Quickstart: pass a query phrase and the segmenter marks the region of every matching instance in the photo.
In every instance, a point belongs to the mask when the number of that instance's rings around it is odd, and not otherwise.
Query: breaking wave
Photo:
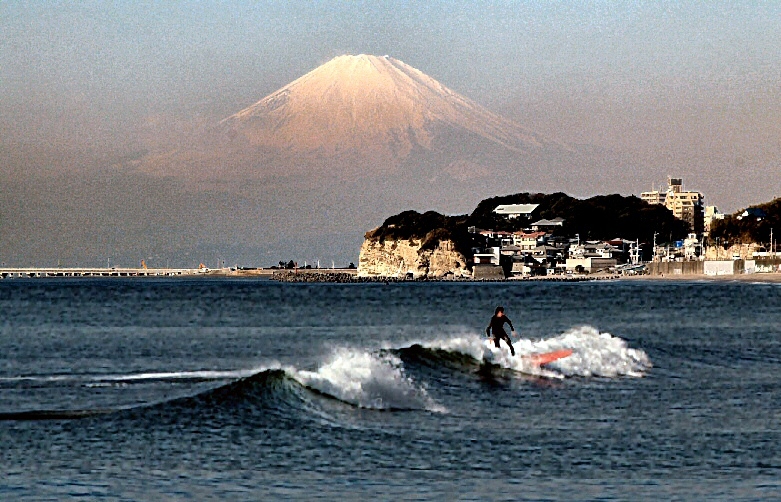
[[[536,340],[522,338],[513,342],[517,356],[512,356],[507,346],[503,341],[500,348],[496,348],[492,341],[480,336],[465,334],[424,342],[417,342],[397,351],[404,357],[412,357],[418,360],[435,360],[446,366],[457,362],[467,367],[487,363],[528,375],[559,379],[570,377],[642,377],[653,365],[644,350],[630,348],[625,340],[590,326],[574,327],[560,335],[548,339]],[[570,355],[541,366],[535,362],[533,356],[563,349],[572,350]]]
[[[406,410],[423,409],[431,411],[444,411],[444,409],[430,398],[425,388],[405,375],[401,359],[390,354],[377,354],[355,349],[341,348],[335,350],[327,361],[315,371],[298,370],[294,368],[286,368],[285,371],[304,386],[343,401],[363,408],[383,410]]]
[[[0,420],[33,420],[81,418],[123,411],[139,412],[152,407],[173,420],[183,410],[230,412],[237,409],[263,410],[263,414],[287,416],[297,410],[330,421],[322,407],[322,397],[353,407],[372,410],[422,410],[432,412],[447,412],[447,408],[431,397],[424,382],[428,379],[449,380],[447,370],[468,374],[497,368],[542,378],[563,379],[570,377],[641,377],[653,366],[645,351],[629,347],[625,340],[589,326],[574,327],[557,336],[542,340],[522,339],[513,342],[517,354],[513,357],[504,342],[499,349],[486,338],[473,334],[463,334],[374,351],[355,348],[334,348],[316,369],[301,369],[276,363],[250,370],[145,372],[136,374],[23,376],[0,379],[0,387],[20,389],[51,385],[60,386],[65,382],[89,388],[116,385],[187,381],[202,382],[213,381],[216,386],[193,395],[145,405],[85,410],[24,410],[0,414]],[[534,356],[562,349],[572,350],[570,355],[542,365],[535,362]],[[423,367],[433,368],[425,372]]]

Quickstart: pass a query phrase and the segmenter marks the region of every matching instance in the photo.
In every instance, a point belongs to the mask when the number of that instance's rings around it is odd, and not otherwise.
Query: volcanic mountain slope
[[[545,140],[449,89],[417,69],[388,56],[344,55],[335,58],[254,104],[223,120],[220,125],[224,133],[231,138],[233,147],[245,146],[284,155],[304,156],[325,158],[346,157],[369,159],[389,163],[403,163],[414,151],[431,152],[446,149],[456,138],[458,143],[491,148],[515,154],[538,150],[546,145]]]
[[[472,191],[492,186],[510,184],[538,189],[552,188],[571,173],[573,164],[580,163],[579,152],[561,143],[544,138],[456,93],[420,71],[396,59],[362,54],[336,57],[252,105],[220,121],[198,138],[175,150],[161,151],[148,156],[143,172],[183,176],[192,180],[230,183],[234,180],[294,179],[298,183],[316,178],[318,184],[329,180],[362,179],[374,185],[401,183],[405,187],[434,183],[454,193],[461,189]]]

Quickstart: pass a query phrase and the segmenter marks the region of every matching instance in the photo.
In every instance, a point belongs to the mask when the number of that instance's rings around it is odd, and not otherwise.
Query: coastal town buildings
[[[512,233],[507,232],[475,229],[475,233],[483,238],[484,246],[473,248],[472,258],[478,278],[488,278],[501,272],[507,276],[542,276],[604,272],[615,270],[617,266],[628,263],[632,249],[637,243],[618,238],[610,241],[582,241],[578,238],[571,239],[554,236],[546,231],[520,231]]]
[[[578,234],[566,235],[564,219],[542,211],[534,204],[521,204],[497,206],[493,212],[511,218],[525,219],[522,224],[514,226],[525,230],[515,232],[469,229],[472,234],[476,233],[483,237],[481,247],[473,249],[473,263],[482,267],[494,267],[494,273],[501,271],[507,276],[535,276],[540,275],[614,273],[641,273],[651,264],[682,263],[695,268],[694,262],[702,262],[705,258],[705,240],[713,222],[724,217],[715,206],[704,207],[705,196],[697,191],[685,189],[682,178],[667,177],[667,187],[641,193],[641,198],[645,203],[663,205],[677,218],[688,223],[690,231],[686,238],[668,239],[654,233],[653,243],[625,239],[618,235],[608,241],[582,240]],[[761,219],[766,215],[752,209],[747,211],[740,217]]]

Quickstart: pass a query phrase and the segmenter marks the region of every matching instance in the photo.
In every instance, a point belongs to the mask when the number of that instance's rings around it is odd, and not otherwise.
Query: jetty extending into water
[[[18,278],[75,277],[138,277],[171,276],[202,275],[207,272],[202,269],[178,268],[134,268],[116,267],[108,268],[86,267],[2,267],[0,271],[0,278]]]
[[[109,268],[89,267],[0,267],[0,279],[29,278],[86,278],[93,277],[97,278],[156,277],[262,277],[269,278],[281,270],[274,268],[218,268],[214,269],[206,268],[157,268],[135,267],[113,267]],[[352,276],[356,273],[356,269],[300,269],[296,270],[289,270],[290,274],[302,276],[309,275],[317,276],[340,275]]]

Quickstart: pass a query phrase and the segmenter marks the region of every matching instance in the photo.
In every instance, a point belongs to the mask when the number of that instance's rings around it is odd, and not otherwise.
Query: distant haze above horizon
[[[781,50],[781,3],[701,3],[400,2],[216,3],[178,2],[174,4],[2,2],[0,14],[0,262],[8,264],[137,264],[144,258],[151,266],[209,264],[267,265],[290,259],[342,264],[356,260],[362,234],[396,212],[407,209],[467,212],[484,198],[522,191],[563,191],[579,198],[601,193],[635,194],[664,184],[667,174],[682,178],[686,188],[703,191],[707,203],[728,212],[781,196]],[[312,87],[279,118],[268,103],[247,123],[228,120],[300,78],[333,61],[349,62],[328,75],[353,75],[353,86],[334,93]],[[355,115],[370,116],[379,93],[378,116],[405,109],[380,129],[376,120],[357,134]],[[309,112],[317,103],[336,113],[347,109],[347,98],[354,110],[337,122]],[[343,55],[368,55],[367,59],[333,59]],[[273,142],[267,125],[276,119]],[[306,135],[306,159],[299,151]]]

